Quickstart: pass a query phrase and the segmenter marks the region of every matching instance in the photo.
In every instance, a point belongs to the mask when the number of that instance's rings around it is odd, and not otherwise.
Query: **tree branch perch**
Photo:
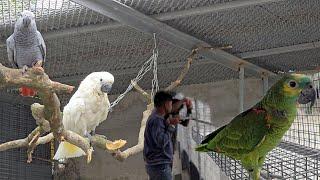
[[[144,144],[144,133],[146,125],[147,120],[151,113],[154,107],[153,102],[152,98],[151,100],[151,95],[149,94],[144,90],[135,82],[131,82],[133,85],[136,91],[142,94],[147,100],[149,102],[146,109],[143,113],[143,117],[142,117],[140,129],[138,139],[138,143],[134,146],[127,149],[123,151],[118,150],[114,155],[115,158],[120,161],[124,161],[125,160],[129,157],[138,153],[142,152]],[[187,57],[187,61],[179,75],[176,81],[172,82],[171,85],[164,89],[167,91],[169,91],[175,88],[179,85],[180,85],[182,81],[188,72],[190,68],[192,62],[194,58],[198,51],[198,47],[197,49],[192,50],[191,54]]]
[[[62,136],[71,143],[83,149],[91,159],[92,149],[88,141],[79,135],[70,131],[64,130],[62,123],[62,117],[60,109],[60,102],[56,94],[57,93],[71,93],[75,87],[51,81],[48,76],[43,70],[36,68],[32,68],[23,74],[21,70],[8,68],[0,64],[0,80],[1,88],[8,87],[15,87],[26,86],[37,90],[38,94],[42,101],[43,105],[36,103],[31,106],[32,114],[36,121],[38,127],[31,132],[26,138],[7,142],[0,144],[0,151],[4,151],[9,149],[16,148],[27,147],[28,158],[28,162],[31,162],[32,158],[32,153],[37,145],[50,142],[54,138],[60,141]],[[53,132],[44,137],[39,136],[45,133],[50,131]]]

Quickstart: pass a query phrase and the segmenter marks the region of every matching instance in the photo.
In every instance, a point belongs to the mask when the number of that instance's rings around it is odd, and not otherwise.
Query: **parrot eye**
[[[101,77],[100,81],[102,82],[103,80]]]
[[[297,83],[294,81],[289,81],[289,86],[293,88],[296,88],[297,87]]]

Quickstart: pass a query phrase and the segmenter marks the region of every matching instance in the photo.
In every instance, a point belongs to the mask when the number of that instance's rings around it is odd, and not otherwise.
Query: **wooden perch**
[[[151,113],[154,107],[153,102],[151,98],[151,95],[149,94],[144,90],[135,82],[131,82],[133,85],[136,91],[140,93],[148,100],[149,104],[148,103],[147,108],[143,113],[143,117],[142,117],[140,129],[138,139],[138,143],[134,146],[127,149],[123,151],[118,150],[114,155],[115,158],[120,161],[124,161],[125,160],[129,157],[143,151],[144,141],[144,133],[146,125],[147,120]],[[194,58],[198,51],[198,47],[197,49],[192,50],[191,54],[187,57],[187,61],[179,75],[176,81],[172,82],[171,85],[164,89],[167,91],[173,90],[175,88],[179,85],[188,72],[190,68],[192,62]]]
[[[198,47],[197,49],[192,50],[191,54],[187,57],[187,62],[184,66],[183,70],[181,71],[179,76],[178,76],[177,80],[171,83],[171,85],[170,85],[166,88],[165,89],[166,91],[170,91],[172,90],[181,84],[181,82],[184,78],[188,72],[190,68],[190,67],[195,55],[196,55],[198,51]]]
[[[91,160],[92,149],[89,144],[88,140],[73,132],[64,130],[62,123],[62,115],[60,109],[60,102],[56,94],[57,93],[71,93],[75,87],[51,81],[41,68],[31,68],[26,73],[22,73],[22,70],[8,68],[0,64],[0,80],[1,88],[8,87],[17,87],[26,86],[37,90],[38,94],[42,101],[43,105],[36,103],[31,106],[32,114],[36,121],[38,127],[31,132],[26,138],[12,141],[0,144],[0,151],[3,151],[14,148],[27,147],[28,158],[28,162],[31,162],[32,158],[32,153],[37,145],[48,143],[54,138],[60,141],[62,136],[71,143],[83,149],[87,154],[89,159]],[[50,131],[53,132],[43,137],[39,137],[43,134]]]
[[[120,161],[124,161],[126,159],[130,156],[134,155],[140,152],[142,152],[144,143],[144,133],[146,125],[147,120],[151,113],[153,109],[153,103],[151,103],[147,105],[147,109],[143,112],[143,117],[142,117],[140,129],[138,139],[138,143],[134,146],[127,149],[121,152],[120,150],[114,153],[114,157],[118,160]]]
[[[182,81],[188,72],[192,63],[193,60],[197,54],[199,50],[204,49],[210,50],[219,49],[228,49],[232,47],[230,46],[227,46],[219,48],[207,47],[199,47],[195,49],[193,49],[191,53],[187,58],[187,62],[184,66],[184,67],[180,73],[176,81],[172,82],[167,88],[165,88],[166,91],[170,91],[172,90],[181,84]]]
[[[0,144],[0,151],[5,151],[9,149],[11,149],[23,147],[27,147],[29,142],[29,140],[32,135],[32,133],[30,133],[27,137],[23,139],[15,140]],[[49,134],[43,137],[40,137],[37,142],[36,145],[45,144],[49,142],[54,138],[52,133]],[[34,129],[33,133],[35,131]]]
[[[138,85],[137,82],[133,81],[131,81],[132,84],[136,91],[137,91],[143,95],[147,100],[148,103],[152,103],[151,95],[149,94]]]
[[[57,93],[71,93],[75,87],[51,81],[41,68],[32,68],[23,74],[21,70],[8,68],[0,64],[0,88],[9,87],[17,87],[26,86],[36,90],[43,104],[35,103],[31,105],[32,115],[36,121],[37,126],[26,138],[15,140],[0,144],[0,151],[4,151],[9,149],[25,147],[27,148],[28,162],[32,162],[32,154],[36,146],[47,143],[54,139],[58,141],[65,140],[83,149],[87,154],[87,161],[90,163],[93,149],[90,145],[89,140],[71,131],[65,130],[62,123],[62,114],[60,110],[60,102],[56,94]],[[91,142],[99,147],[107,150],[111,153],[114,153],[119,147],[124,145],[126,141],[121,140],[113,142],[107,140],[100,135],[95,135]],[[48,132],[47,136],[40,137]]]
[[[25,74],[22,74],[22,70],[18,69],[14,69],[8,68],[0,64],[0,80],[1,88],[9,86],[17,87],[24,86],[31,87],[41,92],[42,91],[49,91],[53,93],[71,93],[75,87],[51,81],[47,75],[42,71],[36,68],[32,68],[28,70]]]

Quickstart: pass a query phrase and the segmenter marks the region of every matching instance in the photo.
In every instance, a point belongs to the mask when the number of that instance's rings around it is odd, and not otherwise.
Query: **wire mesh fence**
[[[193,8],[202,6],[206,6],[233,1],[236,1],[234,0],[195,0],[181,1],[177,1],[171,0],[173,1],[163,0],[155,0],[151,1],[147,0],[116,0],[121,3],[126,4],[126,5],[134,8],[144,13],[149,15],[163,13],[181,10],[187,10]]]
[[[266,172],[270,179],[272,175],[276,175],[282,179],[293,179],[297,180],[300,179],[317,180],[320,176],[320,171],[319,167],[320,159],[320,152],[310,148],[300,146],[300,145],[282,142],[279,146],[269,153],[265,161],[262,172]],[[234,180],[243,179],[248,179],[249,177],[247,172],[242,166],[240,162],[224,155],[212,152],[209,152],[208,154],[220,168],[229,178]],[[205,137],[196,133],[198,132],[194,128],[193,133],[193,139],[199,143]]]
[[[296,120],[293,123],[283,140],[289,142],[291,142],[299,144],[304,146],[313,148],[318,149],[320,149],[320,102],[319,98],[320,80],[320,73],[319,73],[312,76],[314,81],[314,85],[317,92],[317,100],[312,108],[311,108],[307,105],[300,105],[298,111]]]
[[[21,148],[8,150],[0,153],[0,179],[29,179],[36,180],[51,179],[51,163],[42,160],[50,160],[50,148],[49,144],[37,146],[33,155],[33,162],[29,164],[27,162],[27,154],[25,148]],[[17,139],[25,138],[36,126],[35,121],[31,115],[30,107],[28,106],[4,102],[0,101],[0,143],[1,143]]]
[[[319,97],[320,75],[319,73],[312,76],[317,94],[317,100],[314,106],[311,108],[307,105],[300,105],[298,109],[297,116],[291,127],[285,135],[281,143],[272,151],[268,155],[261,171],[268,175],[268,179],[272,179],[272,175],[276,176],[280,179],[288,179],[296,180],[300,179],[317,180],[320,178],[320,123],[319,104],[320,102]],[[240,162],[224,155],[212,152],[207,153],[211,158],[230,179],[248,179],[249,177],[248,173],[242,166]],[[192,128],[192,139],[199,144],[206,134],[208,134],[217,129],[218,128],[211,125],[200,123],[200,125],[194,125]]]
[[[67,0],[24,0],[20,1],[16,0],[2,0],[0,3],[0,31],[2,31],[1,35],[6,36],[12,32],[16,20],[19,16],[19,13],[24,10],[28,10],[34,12],[35,16],[37,22],[38,30],[45,32],[52,30],[56,30],[92,24],[97,24],[106,23],[112,21],[111,19],[104,16],[92,10],[71,1]]]

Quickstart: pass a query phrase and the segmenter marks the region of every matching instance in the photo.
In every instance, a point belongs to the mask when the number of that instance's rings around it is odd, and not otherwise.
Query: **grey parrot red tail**
[[[21,96],[28,97],[34,97],[37,93],[34,89],[24,86],[19,89],[20,93]]]

